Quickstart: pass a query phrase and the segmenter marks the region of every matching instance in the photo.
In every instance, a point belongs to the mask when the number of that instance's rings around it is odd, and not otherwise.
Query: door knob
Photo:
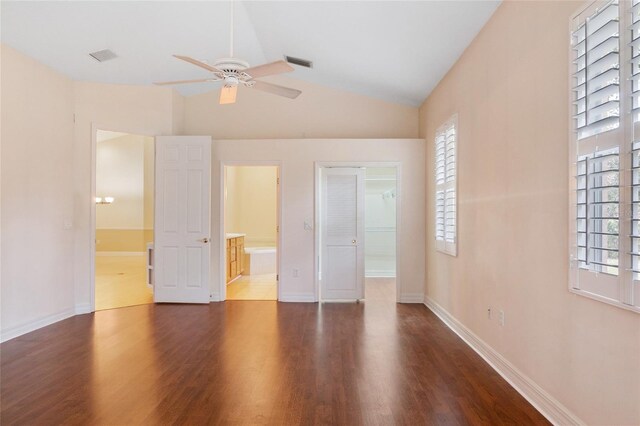
[[[203,243],[209,243],[210,239],[209,241],[209,238],[204,238],[199,240],[197,240]]]
[[[351,243],[356,244],[356,240],[355,239],[351,241],[353,242]]]

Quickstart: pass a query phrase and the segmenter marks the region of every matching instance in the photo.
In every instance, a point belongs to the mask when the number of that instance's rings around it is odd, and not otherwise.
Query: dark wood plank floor
[[[92,424],[119,425],[141,424],[300,425],[327,424],[339,425],[448,424],[547,424],[546,420],[423,305],[393,304],[394,289],[386,280],[368,282],[365,303],[311,304],[241,301],[202,305],[146,305],[112,310],[74,317],[0,345],[1,363],[1,404],[0,421],[1,425]]]

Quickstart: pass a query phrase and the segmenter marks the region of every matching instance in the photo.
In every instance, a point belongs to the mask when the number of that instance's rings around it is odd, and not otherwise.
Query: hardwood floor
[[[2,425],[94,424],[115,425],[148,424],[286,425],[503,424],[547,424],[545,419],[422,304],[393,304],[393,285],[381,280],[367,282],[366,302],[326,304],[229,301],[207,305],[142,305],[74,317],[1,344],[1,402],[0,421]]]

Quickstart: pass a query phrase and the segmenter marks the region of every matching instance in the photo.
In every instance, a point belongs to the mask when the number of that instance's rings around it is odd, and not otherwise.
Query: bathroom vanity
[[[226,282],[227,284],[241,275],[244,271],[244,244],[245,234],[233,233],[226,233]]]

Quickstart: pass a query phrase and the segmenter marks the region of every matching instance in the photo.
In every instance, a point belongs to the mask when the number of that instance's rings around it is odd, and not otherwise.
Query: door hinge
[[[276,226],[276,231],[279,232],[279,226]]]
[[[277,177],[277,183],[279,186],[280,181],[279,177],[278,179]]]
[[[276,281],[279,281],[279,275],[276,275]]]

